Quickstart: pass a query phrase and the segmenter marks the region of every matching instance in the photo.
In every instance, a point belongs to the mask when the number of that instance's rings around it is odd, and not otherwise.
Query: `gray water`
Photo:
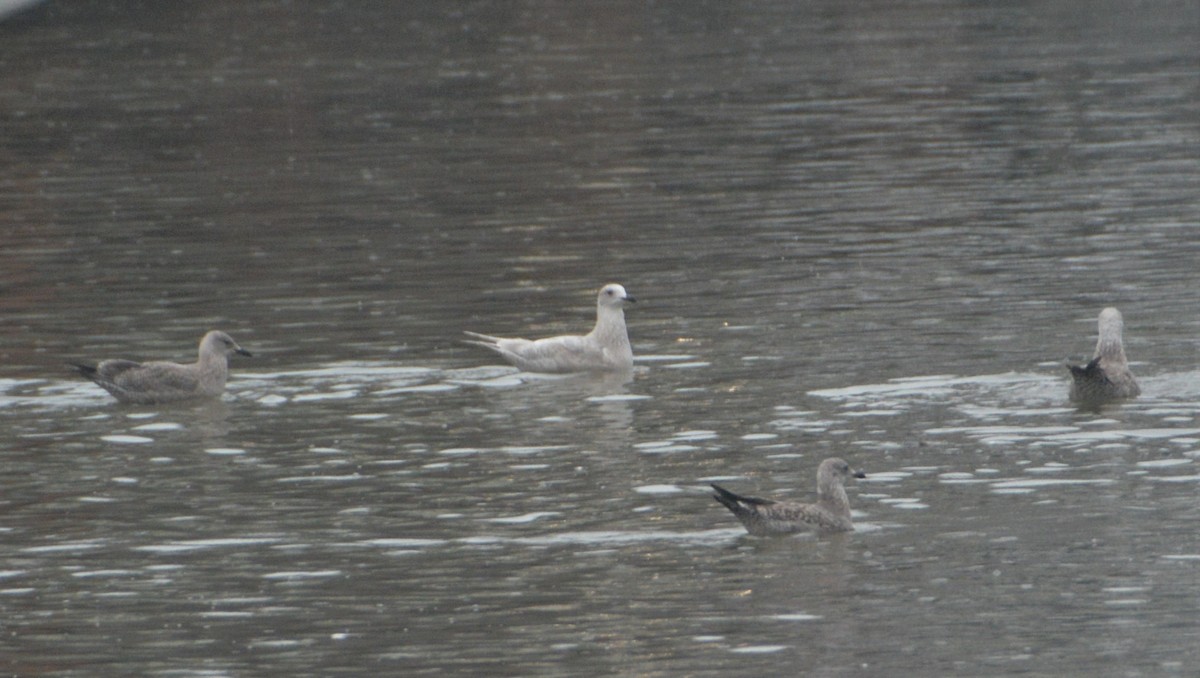
[[[1200,255],[1200,6],[1193,2],[1011,2],[297,3],[51,2],[0,22],[0,669],[11,675],[813,675],[1194,675],[1200,662],[1200,303],[1196,296]],[[641,300],[626,312],[639,365],[631,380],[524,376],[460,340],[462,330],[541,336],[588,329],[598,286],[618,280]],[[189,361],[209,328],[223,328],[257,356],[234,359],[228,392],[220,401],[164,407],[122,407],[63,363],[109,357]],[[848,488],[859,530],[839,538],[754,539],[706,494],[708,481],[756,495],[810,498],[817,462],[836,453],[869,473]],[[1095,413],[1070,407],[1064,363],[1091,356],[1099,310],[1113,304],[1125,312],[1127,349],[1144,396]]]

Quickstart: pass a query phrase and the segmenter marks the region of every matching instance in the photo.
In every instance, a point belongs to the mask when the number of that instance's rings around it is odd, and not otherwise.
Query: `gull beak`
[[[235,348],[235,353],[247,357],[253,357],[254,354],[239,346]]]
[[[852,474],[854,476],[853,477],[861,479],[866,477],[866,473],[860,470],[854,470]]]
[[[636,303],[637,299],[634,297],[630,295],[626,294],[626,296],[624,296],[623,301]]]

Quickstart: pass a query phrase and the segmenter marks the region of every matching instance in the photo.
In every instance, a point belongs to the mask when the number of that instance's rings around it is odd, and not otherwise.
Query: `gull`
[[[597,296],[597,319],[594,328],[586,335],[568,335],[532,340],[520,338],[502,338],[468,331],[464,333],[473,338],[465,342],[493,350],[512,364],[527,372],[560,373],[595,371],[627,371],[632,368],[633,357],[625,323],[623,305],[637,300],[628,294],[623,286],[613,283],[601,288]]]
[[[827,458],[820,463],[817,473],[818,501],[812,504],[770,500],[738,495],[715,484],[710,485],[718,493],[712,496],[732,512],[752,535],[759,536],[784,535],[813,529],[821,534],[854,531],[850,509],[843,482],[848,477],[865,478],[864,472],[853,470],[846,461],[840,458]]]
[[[1084,366],[1068,365],[1072,378],[1069,396],[1072,401],[1084,404],[1098,404],[1114,400],[1134,398],[1140,394],[1140,389],[1128,365],[1123,345],[1123,317],[1116,308],[1108,307],[1100,313],[1098,321],[1099,336],[1093,358]]]
[[[223,393],[228,375],[228,357],[233,353],[250,357],[251,353],[242,348],[226,333],[214,330],[207,333],[200,342],[197,363],[187,364],[159,361],[140,363],[128,360],[114,359],[105,360],[94,366],[75,363],[68,364],[124,403],[151,404],[218,396]]]

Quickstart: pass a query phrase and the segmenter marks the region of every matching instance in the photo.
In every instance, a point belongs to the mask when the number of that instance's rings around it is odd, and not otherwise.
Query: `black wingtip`
[[[762,499],[762,498],[739,495],[715,484],[710,483],[710,486],[719,494],[713,495],[715,499],[724,505],[732,509],[736,505],[740,504],[764,506],[774,504],[775,500]]]
[[[711,495],[713,499],[731,511],[736,511],[736,507],[738,503],[738,499],[737,495],[715,484],[709,484],[715,490],[716,494]]]
[[[68,362],[66,365],[76,371],[83,376],[90,379],[94,378],[97,374],[97,367],[95,366],[79,363]]]
[[[1066,365],[1074,378],[1087,378],[1100,376],[1100,357],[1094,358],[1085,365]]]
[[[710,485],[718,494],[713,496],[717,496],[728,499],[736,500],[740,497],[734,493],[714,483],[710,483]]]

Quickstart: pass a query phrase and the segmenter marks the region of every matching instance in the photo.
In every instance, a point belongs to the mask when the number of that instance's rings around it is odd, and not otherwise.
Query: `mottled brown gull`
[[[1098,321],[1099,336],[1093,358],[1084,366],[1068,365],[1072,378],[1069,396],[1072,401],[1087,405],[1093,405],[1116,400],[1135,398],[1140,394],[1140,389],[1128,365],[1123,344],[1123,317],[1116,308],[1108,307],[1100,313]]]
[[[824,534],[850,531],[854,529],[848,500],[843,483],[848,477],[865,478],[864,472],[853,470],[845,460],[838,458],[827,458],[820,463],[817,473],[818,502],[810,504],[770,500],[738,495],[715,484],[711,485],[717,493],[714,498],[732,512],[752,535],[761,536],[782,535],[811,530]]]
[[[637,301],[627,293],[623,286],[614,283],[605,285],[599,292],[597,298],[597,319],[594,328],[586,335],[568,335],[532,340],[520,338],[501,338],[468,331],[464,333],[474,338],[465,342],[493,350],[515,366],[527,372],[562,373],[597,371],[626,371],[632,368],[633,356],[624,318],[623,304]]]
[[[104,360],[95,366],[71,363],[80,373],[106,390],[122,403],[151,404],[218,396],[223,393],[228,375],[228,357],[233,353],[250,357],[251,353],[240,347],[226,332],[210,331],[201,339],[197,363],[183,364],[161,361],[141,363],[118,359]]]

